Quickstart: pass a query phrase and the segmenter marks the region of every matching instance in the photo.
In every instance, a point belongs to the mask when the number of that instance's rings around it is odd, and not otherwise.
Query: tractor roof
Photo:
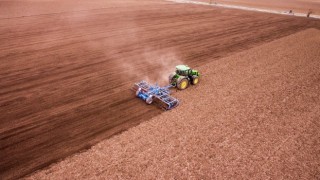
[[[186,65],[179,65],[175,67],[177,68],[176,69],[183,71],[188,70],[191,68]]]

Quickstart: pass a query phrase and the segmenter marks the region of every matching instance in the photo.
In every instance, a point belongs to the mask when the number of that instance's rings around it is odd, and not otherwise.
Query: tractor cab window
[[[180,76],[185,76],[185,72],[181,70],[177,70],[177,74],[182,75]]]
[[[191,70],[181,70],[177,69],[176,72],[178,75],[184,76],[188,76],[191,72]]]

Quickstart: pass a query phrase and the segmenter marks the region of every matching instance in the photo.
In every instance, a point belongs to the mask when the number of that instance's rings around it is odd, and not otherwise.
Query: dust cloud
[[[135,79],[144,80],[151,84],[157,84],[161,86],[166,86],[169,84],[168,79],[169,75],[175,71],[175,66],[180,64],[184,64],[176,50],[172,49],[173,50],[163,49],[159,50],[155,50],[151,48],[145,48],[143,53],[137,58],[130,60],[124,61],[121,65],[123,69],[126,69],[126,75]]]
[[[144,61],[147,65],[151,67],[155,67],[153,71],[151,71],[151,74],[148,74],[142,78],[150,83],[157,83],[162,86],[168,85],[168,79],[169,75],[175,71],[175,66],[176,66],[180,64],[184,64],[180,58],[174,50],[167,50],[164,52],[159,51],[161,52],[149,51],[147,49],[143,55],[144,57]]]

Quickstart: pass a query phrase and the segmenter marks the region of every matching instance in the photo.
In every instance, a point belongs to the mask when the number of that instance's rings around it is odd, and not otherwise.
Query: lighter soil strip
[[[203,2],[188,0],[165,0],[167,1],[179,3],[186,3],[191,4],[204,5],[218,7],[234,9],[238,9],[243,10],[261,12],[268,13],[285,15],[303,17],[307,17],[307,14],[303,13],[291,13],[284,11],[280,11],[267,9],[257,8],[248,7],[235,5],[230,5],[218,3],[212,3]],[[310,17],[311,18],[320,19],[320,15],[311,14]]]

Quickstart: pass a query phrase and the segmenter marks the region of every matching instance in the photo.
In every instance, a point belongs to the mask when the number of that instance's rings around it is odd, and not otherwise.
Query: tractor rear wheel
[[[195,85],[199,83],[199,77],[197,76],[193,76],[192,79],[191,83],[193,84],[191,85]]]
[[[189,84],[189,82],[187,78],[180,78],[182,79],[178,79],[177,86],[177,87],[179,90],[183,90],[187,88]]]
[[[175,73],[173,73],[169,75],[169,84],[173,84],[173,78],[175,75]]]

